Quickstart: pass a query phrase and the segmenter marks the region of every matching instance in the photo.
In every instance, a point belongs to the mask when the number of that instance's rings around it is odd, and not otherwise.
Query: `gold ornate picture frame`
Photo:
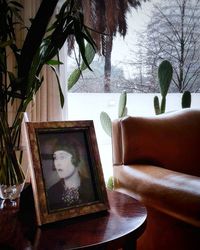
[[[38,225],[49,223],[97,212],[108,210],[109,206],[102,168],[98,148],[93,121],[88,120],[86,121],[43,122],[28,122],[27,127],[29,140],[29,144],[32,158],[30,169],[34,200]]]

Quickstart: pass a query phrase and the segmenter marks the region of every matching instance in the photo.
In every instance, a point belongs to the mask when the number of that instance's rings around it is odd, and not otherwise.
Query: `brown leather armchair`
[[[147,226],[143,235],[138,239],[137,250],[200,250],[200,110],[188,109],[183,110],[157,116],[147,117],[127,117],[113,121],[112,130],[112,135],[114,186],[115,190],[125,193],[139,200],[146,206],[148,214],[147,219]]]

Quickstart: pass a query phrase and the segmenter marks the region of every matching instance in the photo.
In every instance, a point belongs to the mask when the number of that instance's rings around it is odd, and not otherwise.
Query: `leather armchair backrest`
[[[200,176],[200,110],[190,109],[183,109],[185,110],[178,111],[156,116],[148,117],[128,117],[116,120],[113,123],[112,137],[113,155],[113,163],[116,165],[123,164],[127,165],[136,163],[151,164],[166,168],[172,170],[197,176]]]

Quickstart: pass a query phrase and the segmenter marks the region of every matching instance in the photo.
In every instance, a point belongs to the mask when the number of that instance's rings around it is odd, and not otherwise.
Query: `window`
[[[173,37],[173,30],[168,30],[167,20],[169,16],[173,22],[178,32],[180,28],[181,13],[178,12],[181,7],[185,8],[187,20],[188,16],[193,18],[195,24],[196,18],[200,16],[200,3],[196,0],[176,1],[178,0],[168,1],[155,0],[150,2],[142,3],[142,7],[137,10],[133,9],[128,15],[128,31],[125,39],[117,35],[113,42],[113,47],[111,59],[112,66],[109,93],[105,93],[104,78],[104,69],[105,61],[103,57],[96,56],[91,65],[93,72],[86,70],[83,72],[83,76],[68,92],[68,119],[90,119],[94,120],[95,127],[103,166],[106,179],[112,174],[112,161],[111,138],[103,131],[100,121],[100,115],[101,111],[106,111],[112,120],[118,117],[118,105],[120,93],[125,89],[127,92],[127,100],[128,114],[133,115],[154,115],[153,99],[156,94],[160,99],[160,91],[158,83],[157,74],[158,65],[163,59],[167,59],[171,61],[175,70],[173,82],[171,83],[167,100],[166,112],[181,108],[181,92],[188,89],[192,92],[199,92],[200,85],[199,81],[188,83],[185,87],[183,83],[178,83],[176,77],[179,63],[175,61],[176,57],[174,47],[179,48],[180,44],[174,39],[169,47],[169,39]],[[198,38],[192,30],[200,27],[189,26],[189,24],[185,23],[185,34],[191,28],[191,40],[185,50],[188,56],[187,62],[183,70],[187,73],[187,67],[194,69],[187,77],[188,80],[195,71],[198,80],[197,74],[200,74],[200,60],[197,60],[200,56],[199,52],[200,38],[196,43],[192,39]],[[67,77],[72,71],[76,66],[75,61],[71,57],[68,58]],[[194,94],[192,96],[192,107],[200,107],[200,103]],[[160,42],[170,48],[171,55],[169,56],[169,51],[166,51],[166,47],[162,44],[163,51],[158,46]],[[193,51],[194,44],[198,44]],[[153,6],[157,3],[157,7]],[[160,36],[163,32],[164,36]],[[199,62],[195,65],[195,61]]]

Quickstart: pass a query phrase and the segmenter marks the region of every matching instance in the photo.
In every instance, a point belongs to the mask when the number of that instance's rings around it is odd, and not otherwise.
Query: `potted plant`
[[[85,63],[89,68],[85,54],[85,41],[91,44],[95,50],[95,45],[86,26],[83,21],[83,14],[78,1],[74,0],[69,0],[64,2],[58,14],[55,17],[54,11],[58,1],[42,0],[39,8],[35,16],[31,21],[31,25],[28,30],[27,34],[21,47],[18,47],[16,39],[16,25],[23,25],[23,21],[20,14],[23,7],[18,1],[0,0],[0,197],[4,199],[14,199],[19,196],[25,176],[21,168],[21,158],[16,155],[16,149],[20,140],[20,136],[21,126],[23,118],[22,114],[26,111],[28,105],[32,100],[34,96],[42,85],[43,79],[41,75],[41,71],[44,65],[48,65],[54,70],[55,65],[59,66],[60,63],[58,53],[67,39],[73,39],[78,43],[80,54]],[[9,108],[14,102],[17,107],[16,112],[11,124],[9,124]],[[8,54],[15,58],[15,66],[12,71],[8,69]],[[61,106],[63,106],[64,100],[59,81],[59,77],[57,75],[58,86],[60,93]]]

